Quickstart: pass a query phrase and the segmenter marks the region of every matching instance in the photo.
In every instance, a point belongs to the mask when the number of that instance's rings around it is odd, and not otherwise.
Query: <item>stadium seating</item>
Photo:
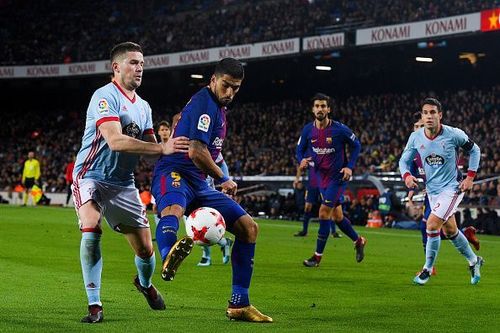
[[[117,1],[67,2],[60,0],[53,0],[48,3],[33,0],[25,1],[0,1],[0,51],[2,55],[0,65],[13,65],[63,63],[108,59],[107,50],[112,47],[111,41],[133,40],[140,43],[148,55],[219,46],[242,44],[317,34],[318,32],[339,29],[344,24],[356,21],[356,28],[429,19],[466,13],[494,7],[497,1],[493,0],[477,1],[460,0],[456,1],[431,2],[423,0],[346,1],[324,0],[320,1],[290,0],[257,1],[225,0],[196,0],[177,2],[160,2],[135,0],[124,2]]]

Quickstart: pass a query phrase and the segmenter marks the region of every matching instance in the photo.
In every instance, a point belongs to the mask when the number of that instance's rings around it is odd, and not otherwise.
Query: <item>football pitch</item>
[[[275,319],[271,325],[229,321],[224,315],[231,290],[231,266],[221,264],[221,254],[218,248],[212,248],[212,267],[196,267],[202,251],[197,247],[181,266],[174,281],[166,283],[160,277],[158,260],[154,282],[163,295],[167,305],[167,311],[153,311],[132,284],[135,271],[132,251],[123,237],[105,226],[102,241],[104,268],[101,295],[104,306],[104,322],[95,326],[78,322],[87,310],[79,260],[80,233],[77,228],[74,209],[46,207],[26,208],[4,206],[0,210],[0,332],[311,332],[500,332],[500,237],[480,235],[481,247],[479,253],[485,260],[480,284],[472,287],[467,264],[449,242],[443,240],[437,263],[437,274],[424,286],[412,285],[412,278],[423,263],[424,256],[418,231],[356,228],[368,240],[363,263],[356,263],[352,242],[345,236],[340,239],[329,238],[320,268],[305,268],[301,262],[313,253],[316,240],[317,224],[311,224],[309,236],[302,238],[292,237],[300,229],[298,222],[259,220],[260,232],[257,244],[250,299],[257,308]]]

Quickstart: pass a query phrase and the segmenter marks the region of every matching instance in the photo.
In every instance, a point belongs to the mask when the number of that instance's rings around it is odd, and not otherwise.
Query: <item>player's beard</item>
[[[324,114],[315,114],[315,119],[319,121],[323,121],[326,117],[326,115]]]

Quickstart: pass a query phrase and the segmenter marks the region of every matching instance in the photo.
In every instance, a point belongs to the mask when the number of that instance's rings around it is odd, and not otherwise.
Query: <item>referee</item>
[[[30,191],[34,185],[38,182],[41,173],[40,170],[40,164],[38,160],[34,158],[35,154],[32,150],[28,154],[28,159],[25,161],[23,170],[22,179],[22,183],[25,188],[25,193],[23,197],[23,206],[26,206],[28,199]],[[33,198],[33,204],[36,205],[36,202]]]

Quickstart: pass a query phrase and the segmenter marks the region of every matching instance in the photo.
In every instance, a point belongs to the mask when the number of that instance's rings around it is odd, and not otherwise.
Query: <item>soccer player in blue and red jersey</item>
[[[312,209],[314,205],[321,201],[317,178],[314,169],[314,164],[310,161],[307,171],[308,177],[305,196],[305,200],[303,220],[303,229],[294,234],[295,237],[303,237],[307,236],[309,223],[312,215]],[[311,147],[310,145],[304,146],[297,145],[296,152],[296,159],[300,162],[301,160],[310,156]],[[299,165],[297,168],[296,176],[293,183],[293,187],[296,188],[301,180],[303,171]],[[341,238],[341,235],[336,232],[335,222],[331,221],[331,233],[334,238]],[[306,152],[299,150],[299,147],[304,150]]]
[[[416,153],[421,156],[426,177],[426,192],[429,198],[431,212],[426,222],[427,232],[426,257],[423,269],[413,280],[416,284],[423,285],[428,282],[439,251],[441,241],[440,232],[441,228],[456,248],[468,260],[471,277],[470,281],[473,285],[479,283],[481,277],[480,270],[484,260],[473,252],[465,236],[458,230],[454,214],[466,191],[472,188],[474,178],[480,162],[480,149],[461,129],[441,124],[442,114],[442,105],[436,98],[425,98],[421,104],[421,111],[424,127],[412,133],[402,154],[399,164],[400,171],[406,185],[409,189],[417,187],[417,178],[411,175],[409,168]],[[463,180],[456,163],[459,147],[470,155],[467,177]]]
[[[113,72],[113,81],[98,89],[94,93],[88,107],[82,145],[77,155],[73,175],[73,197],[82,235],[80,249],[80,258],[84,283],[87,295],[89,313],[81,321],[87,323],[98,323],[104,319],[100,294],[102,266],[103,266],[100,243],[102,231],[101,223],[104,217],[112,229],[124,234],[135,253],[135,264],[138,271],[133,284],[145,297],[150,307],[156,310],[165,310],[165,305],[161,295],[151,282],[155,266],[155,258],[150,229],[145,211],[134,183],[134,170],[141,154],[157,158],[162,154],[171,154],[175,152],[187,152],[189,145],[187,138],[178,138],[158,145],[153,131],[150,105],[136,94],[136,89],[141,85],[144,62],[142,49],[138,44],[126,42],[116,45],[111,51],[111,64]]]
[[[364,257],[365,238],[358,235],[347,218],[343,215],[342,206],[342,195],[352,175],[352,171],[361,149],[360,141],[349,128],[340,122],[329,119],[331,100],[329,96],[322,94],[316,94],[312,99],[312,111],[316,120],[303,127],[297,150],[305,151],[300,147],[311,144],[311,156],[300,160],[300,169],[306,169],[312,161],[314,168],[322,200],[319,212],[319,227],[316,250],[313,256],[303,262],[306,267],[315,267],[319,266],[330,231],[330,225],[332,217],[337,225],[355,244],[357,262],[361,262]],[[351,154],[347,160],[346,151],[348,146]]]
[[[272,322],[272,318],[261,313],[250,304],[248,293],[253,269],[253,261],[258,230],[258,225],[238,204],[225,194],[209,187],[206,181],[207,174],[220,183],[223,191],[228,194],[236,194],[237,184],[226,176],[215,162],[221,151],[226,135],[226,108],[239,90],[244,76],[244,68],[238,60],[231,58],[226,58],[219,61],[211,78],[209,86],[203,88],[193,96],[184,108],[173,132],[173,137],[185,136],[190,138],[189,153],[175,154],[162,157],[155,166],[152,188],[161,217],[157,228],[156,237],[159,250],[163,260],[162,277],[166,282],[173,279],[180,264],[192,250],[193,240],[187,236],[177,240],[177,234],[180,218],[194,209],[203,206],[211,207],[219,211],[225,219],[227,230],[236,236],[231,255],[233,277],[232,282],[232,296],[225,314],[231,319],[258,322]]]

